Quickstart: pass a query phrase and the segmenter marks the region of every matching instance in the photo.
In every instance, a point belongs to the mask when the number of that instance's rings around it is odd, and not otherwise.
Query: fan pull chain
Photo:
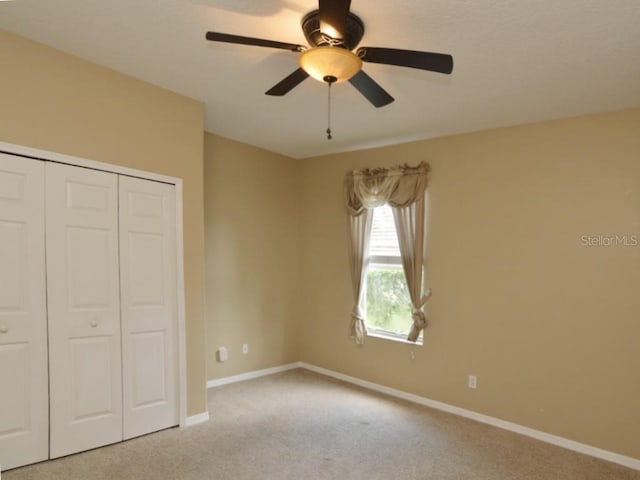
[[[331,87],[333,82],[327,82],[328,84],[328,127],[326,131],[327,135],[327,139],[330,140],[332,139],[331,128]]]

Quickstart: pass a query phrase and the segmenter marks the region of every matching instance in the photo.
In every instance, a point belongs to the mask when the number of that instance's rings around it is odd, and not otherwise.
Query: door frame
[[[184,289],[184,255],[183,222],[183,190],[182,179],[179,178],[131,168],[38,149],[4,142],[0,142],[0,152],[24,157],[36,160],[54,162],[122,175],[175,185],[176,201],[176,260],[177,276],[176,280],[177,292],[177,306],[178,324],[177,328],[178,338],[178,387],[179,391],[178,402],[180,427],[188,426],[187,415],[186,354],[185,300]]]

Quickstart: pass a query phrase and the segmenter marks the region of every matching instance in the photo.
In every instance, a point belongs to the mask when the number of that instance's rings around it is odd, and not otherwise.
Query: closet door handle
[[[3,326],[1,327],[0,328],[0,333],[4,334],[8,333],[9,329],[7,326]]]
[[[99,322],[98,320],[93,320],[90,322],[90,326],[93,328],[96,328],[98,326]]]

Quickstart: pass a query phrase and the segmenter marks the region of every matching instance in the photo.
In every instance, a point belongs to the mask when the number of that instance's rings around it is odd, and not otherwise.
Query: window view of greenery
[[[410,299],[401,262],[399,246],[391,207],[385,205],[374,209],[372,229],[368,257],[368,265],[366,281],[366,322],[368,328],[391,333],[405,335],[409,332],[412,320]]]
[[[366,289],[366,313],[367,323],[369,327],[400,334],[407,334],[411,324],[411,310],[410,299],[404,275],[402,268],[370,265],[367,275]]]

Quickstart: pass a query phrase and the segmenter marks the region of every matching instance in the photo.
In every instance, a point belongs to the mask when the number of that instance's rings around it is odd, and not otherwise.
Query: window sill
[[[423,346],[423,338],[420,336],[416,342],[411,342],[407,341],[406,336],[401,334],[396,334],[379,330],[367,329],[367,336],[385,340],[388,340],[412,346]]]

